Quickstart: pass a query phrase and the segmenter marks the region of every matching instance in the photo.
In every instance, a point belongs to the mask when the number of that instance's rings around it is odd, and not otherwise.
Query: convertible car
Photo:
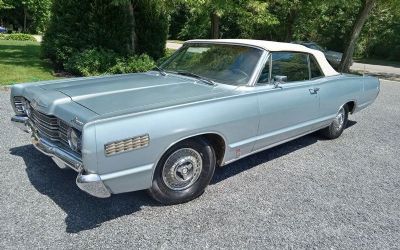
[[[165,204],[175,204],[189,201],[201,195],[209,183],[217,166],[223,166],[247,156],[315,131],[330,139],[338,138],[346,127],[348,116],[365,108],[375,101],[380,89],[379,79],[365,76],[339,74],[328,63],[322,52],[294,44],[252,40],[192,40],[186,42],[179,50],[163,63],[150,72],[119,75],[68,79],[13,85],[11,92],[11,102],[16,114],[12,118],[12,122],[25,131],[31,133],[34,147],[53,159],[60,168],[71,168],[78,172],[76,182],[79,188],[91,195],[102,198],[115,194],[145,189],[158,201]]]

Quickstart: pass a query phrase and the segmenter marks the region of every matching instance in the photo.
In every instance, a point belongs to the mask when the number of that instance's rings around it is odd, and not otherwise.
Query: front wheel
[[[150,195],[156,200],[164,204],[177,204],[186,202],[196,198],[202,194],[213,176],[215,168],[216,162],[215,154],[213,148],[204,140],[199,138],[184,141],[170,148],[162,157],[156,168],[151,188],[149,190]]]
[[[323,136],[329,139],[335,139],[339,137],[343,132],[347,125],[348,119],[349,110],[347,105],[343,105],[339,110],[335,118],[329,126],[325,128],[320,131]]]

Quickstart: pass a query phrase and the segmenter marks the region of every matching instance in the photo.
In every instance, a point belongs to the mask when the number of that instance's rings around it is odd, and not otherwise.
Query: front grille
[[[30,105],[30,119],[33,123],[34,126],[41,135],[45,136],[45,137],[54,141],[58,141],[64,144],[68,145],[68,139],[67,134],[69,127],[66,123],[54,116],[44,114],[34,109]]]

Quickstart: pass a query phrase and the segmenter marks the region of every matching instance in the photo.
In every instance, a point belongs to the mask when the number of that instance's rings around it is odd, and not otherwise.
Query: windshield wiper
[[[166,76],[167,74],[163,69],[157,66],[156,66],[152,69],[158,71],[162,76]]]
[[[217,84],[212,80],[202,76],[198,75],[197,74],[186,71],[177,71],[176,73],[181,75],[193,77],[197,79],[201,80],[209,85],[214,86]]]

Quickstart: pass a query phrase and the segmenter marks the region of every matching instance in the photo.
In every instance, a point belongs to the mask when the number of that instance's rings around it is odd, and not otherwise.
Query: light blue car
[[[329,64],[322,53],[296,44],[251,40],[193,40],[187,42],[163,64],[151,71],[144,73],[58,80],[14,85],[11,92],[11,102],[16,114],[11,120],[25,131],[31,133],[34,146],[52,159],[60,168],[71,168],[78,172],[76,183],[79,188],[91,195],[103,198],[115,194],[145,189],[158,201],[165,204],[175,204],[189,201],[201,195],[209,183],[217,166],[223,166],[247,156],[294,139],[315,131],[330,139],[338,138],[346,127],[348,116],[365,108],[375,101],[380,89],[380,84],[377,78],[339,74]]]

